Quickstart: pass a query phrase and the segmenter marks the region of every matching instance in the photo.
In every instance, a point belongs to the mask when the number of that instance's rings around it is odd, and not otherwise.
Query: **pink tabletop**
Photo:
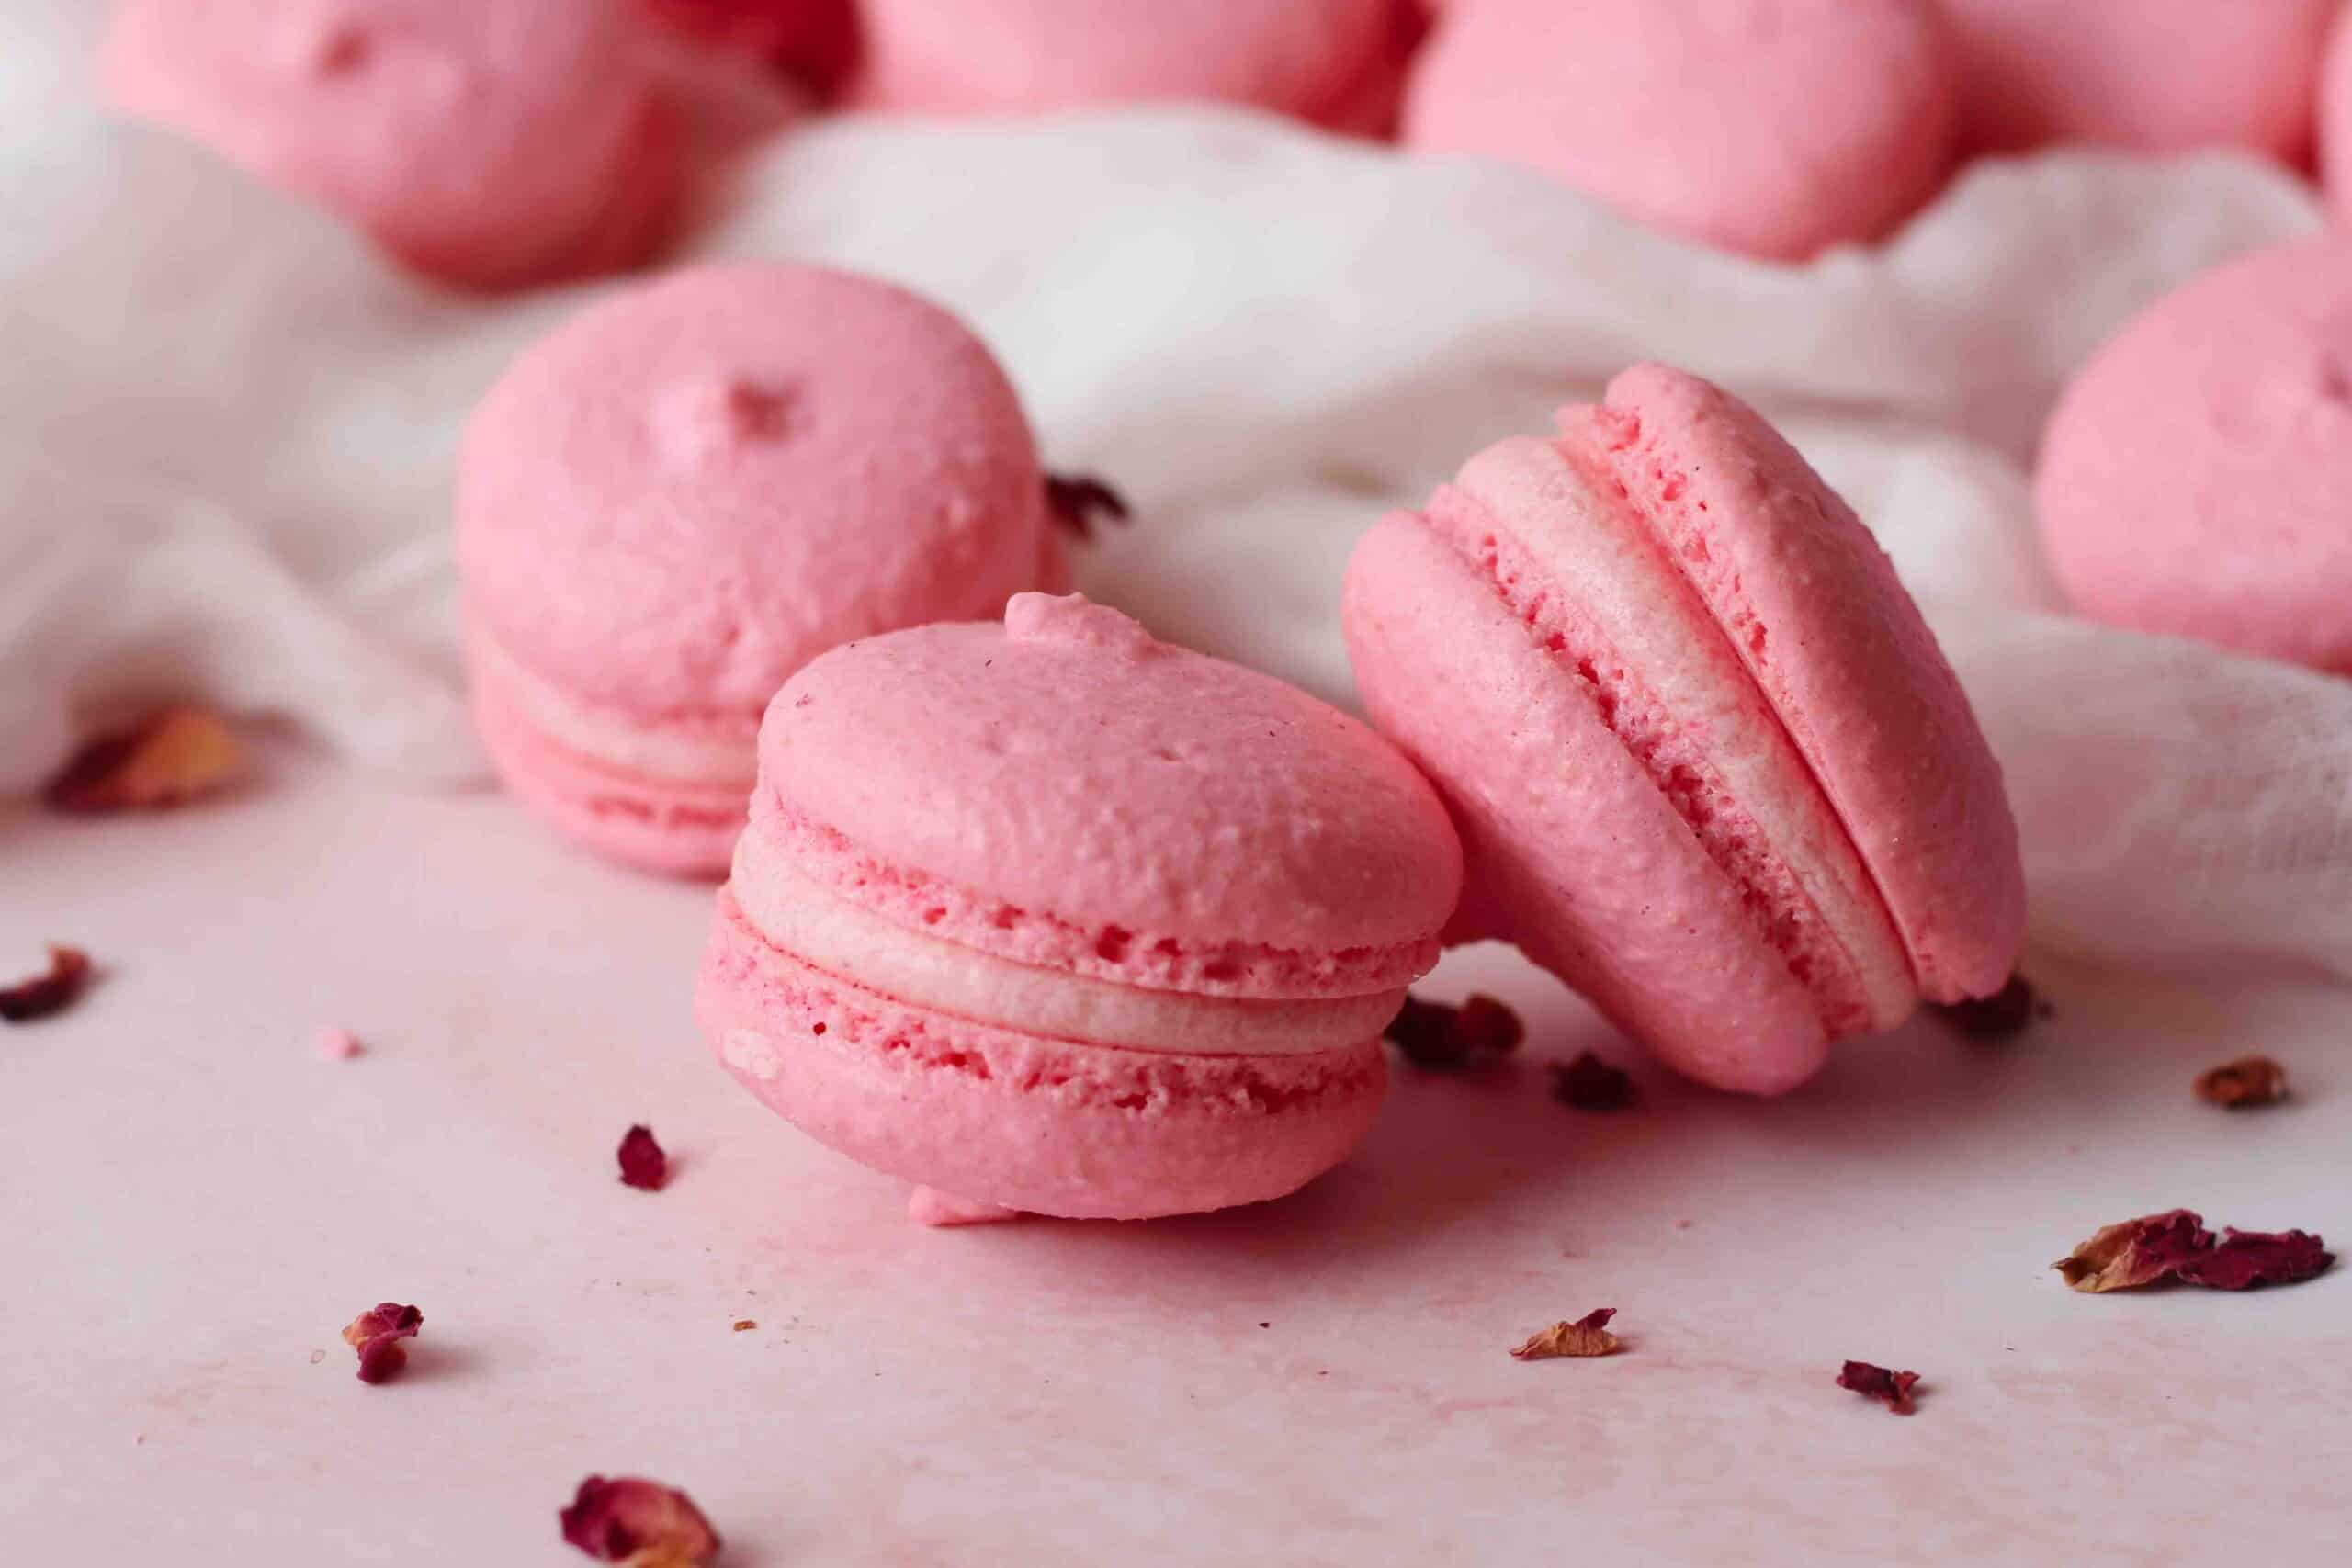
[[[730,1568],[819,1563],[2247,1562],[2339,1562],[2352,1537],[2342,1472],[2352,1427],[2352,1270],[2273,1292],[2074,1295],[2046,1266],[2100,1224],[2180,1204],[2250,1229],[2302,1225],[2352,1242],[2352,1001],[2318,987],[2254,1003],[2224,988],[2033,964],[2059,1014],[2010,1045],[1967,1044],[1928,1022],[1843,1053],[1821,1081],[1778,1104],[1716,1097],[1639,1068],[1642,1108],[1615,1117],[1574,1113],[1548,1099],[1542,1061],[1619,1043],[1558,990],[1499,950],[1458,955],[1427,990],[1498,989],[1528,1016],[1525,1059],[1480,1075],[1401,1077],[1368,1148],[1300,1197],[1258,1210],[1145,1226],[1044,1223],[929,1233],[903,1221],[904,1190],[808,1142],[736,1089],[693,1036],[687,998],[709,893],[630,875],[562,848],[500,796],[421,797],[283,757],[266,784],[238,798],[157,818],[85,822],[0,812],[0,970],[31,966],[45,938],[85,944],[108,974],[70,1016],[0,1032],[0,1524],[7,1562],[88,1564],[564,1564],[554,1513],[589,1472],[649,1474],[687,1488],[728,1538]],[[2190,1100],[2195,1071],[2255,1048],[2287,1061],[2300,1098],[2280,1110],[2231,1116]],[[338,1329],[379,1299],[416,1303],[425,1325],[401,1381],[363,1386]],[[1613,1359],[1519,1364],[1504,1353],[1538,1327],[1612,1305],[1629,1348]],[[1923,1372],[1919,1411],[1905,1419],[1831,1385],[1849,1356]],[[650,1195],[616,1182],[613,1146],[630,1122],[649,1121],[675,1158],[669,1190]],[[311,1040],[326,1024],[360,1034],[364,1056],[322,1061]]]

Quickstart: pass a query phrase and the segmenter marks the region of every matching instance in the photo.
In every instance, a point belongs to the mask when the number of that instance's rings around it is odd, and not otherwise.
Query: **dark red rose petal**
[[[397,1375],[406,1365],[407,1353],[401,1341],[416,1337],[422,1323],[421,1311],[414,1306],[385,1302],[355,1318],[343,1331],[343,1337],[357,1352],[359,1380],[370,1383],[381,1383]]]
[[[2195,1088],[2199,1099],[2229,1110],[2253,1109],[2272,1104],[2288,1098],[2287,1077],[2283,1066],[2273,1059],[2257,1054],[2210,1069],[2197,1078]]]
[[[1409,1063],[1424,1068],[1440,1069],[1462,1066],[1476,1055],[1507,1054],[1517,1049],[1524,1038],[1524,1025],[1513,1010],[1492,997],[1474,996],[1458,1007],[1429,1002],[1408,996],[1385,1033]]]
[[[629,1127],[618,1147],[617,1156],[621,1182],[646,1190],[659,1190],[666,1181],[668,1164],[666,1155],[649,1127],[639,1124]]]
[[[2022,1034],[2038,1017],[2048,1017],[2048,1011],[2038,1004],[2034,987],[2023,975],[2013,975],[2002,990],[1989,998],[1967,999],[1955,1004],[1933,1004],[1929,1010],[1962,1034],[1973,1040],[1994,1042],[2011,1040]]]
[[[92,964],[85,953],[74,947],[51,943],[49,949],[50,967],[44,972],[0,990],[0,1020],[11,1023],[28,1022],[51,1016],[70,1008],[86,989]]]
[[[2225,1226],[2222,1241],[2216,1247],[2180,1262],[2177,1275],[2188,1284],[2234,1292],[2268,1284],[2291,1284],[2312,1279],[2331,1267],[2335,1257],[2324,1249],[2322,1237],[2298,1229],[2281,1233],[2247,1233]]]
[[[1091,476],[1047,475],[1046,482],[1049,515],[1060,526],[1081,541],[1092,538],[1095,518],[1103,516],[1122,523],[1132,515],[1125,499],[1107,483]]]
[[[1915,1409],[1911,1390],[1920,1382],[1920,1375],[1911,1371],[1894,1371],[1871,1363],[1849,1359],[1845,1362],[1837,1382],[1838,1386],[1883,1402],[1894,1413],[1909,1416]]]
[[[2089,1293],[2140,1288],[2171,1277],[2184,1261],[2211,1247],[2214,1239],[2199,1214],[2183,1208],[2106,1226],[2052,1266],[2074,1290]]]
[[[1567,1064],[1550,1064],[1555,1099],[1579,1111],[1605,1112],[1625,1109],[1634,1101],[1634,1086],[1631,1076],[1588,1049]]]
[[[161,710],[129,731],[104,738],[84,748],[44,789],[43,801],[54,810],[80,814],[167,809],[224,787],[237,779],[244,766],[243,750],[227,724],[209,710],[185,705]]]
[[[708,1521],[684,1493],[641,1478],[591,1476],[582,1483],[571,1505],[559,1514],[563,1540],[600,1562],[638,1564],[638,1568],[703,1568],[714,1560],[722,1543]]]

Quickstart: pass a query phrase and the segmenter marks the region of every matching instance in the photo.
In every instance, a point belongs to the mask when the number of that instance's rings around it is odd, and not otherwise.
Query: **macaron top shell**
[[[627,0],[125,0],[113,15],[100,67],[108,96],[129,111],[172,127],[269,178],[310,194],[345,214],[413,265],[429,272],[496,277],[535,263],[549,237],[586,231],[605,202],[626,143],[639,134],[653,88],[643,55],[642,22]]]
[[[2335,236],[2263,250],[2213,270],[2157,301],[2103,347],[2071,383],[2047,430],[2035,487],[2046,547],[2058,580],[2079,606],[2103,620],[2212,642],[2352,675],[2352,242]]]
[[[1306,996],[1371,992],[1406,984],[1429,967],[1461,887],[1460,845],[1435,791],[1390,744],[1356,720],[1272,678],[1156,641],[1132,620],[1080,598],[1022,594],[1008,605],[1004,625],[932,626],[845,647],[815,661],[779,692],[763,727],[752,832],[788,831],[801,848],[800,870],[889,919],[990,953],[1135,984],[1226,995]]]
[[[786,676],[822,650],[854,637],[929,619],[985,616],[1034,580],[1048,546],[1043,476],[1019,398],[985,345],[946,311],[891,285],[820,269],[774,264],[694,268],[607,298],[521,356],[479,407],[465,434],[457,516],[469,613],[516,660],[581,700],[652,717],[762,708]]]
[[[1946,168],[1956,108],[1957,60],[1930,0],[1710,0],[1704,5],[1643,0],[1484,0],[1446,8],[1408,95],[1405,140],[1416,148],[1486,154],[1544,170],[1641,220],[1728,249],[1776,259],[1802,260],[1834,242],[1875,239],[1926,200]]]
[[[1899,931],[1921,994],[1937,1002],[1992,993],[2005,981],[2023,936],[2026,908],[2018,837],[1999,769],[1942,650],[1870,531],[1781,435],[1747,404],[1697,377],[1650,364],[1619,375],[1600,406],[1564,411],[1562,429],[1589,441],[1705,602],[1844,824]]]
[[[956,113],[1047,110],[1130,101],[1206,99],[1252,104],[1320,120],[1337,113],[1366,76],[1383,64],[1399,32],[1394,0],[864,0],[865,62],[861,97],[879,107]]]

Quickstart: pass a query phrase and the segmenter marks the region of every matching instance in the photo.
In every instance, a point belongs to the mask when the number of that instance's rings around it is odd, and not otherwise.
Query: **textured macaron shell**
[[[1263,1055],[1124,1050],[1004,1029],[896,1000],[808,965],[763,940],[724,894],[696,992],[696,1019],[728,1070],[764,1103],[826,1144],[872,1168],[987,1204],[1066,1217],[1136,1219],[1210,1210],[1282,1197],[1341,1161],[1369,1130],[1386,1086],[1385,1057],[1375,1041],[1326,1052]]]
[[[777,694],[763,729],[754,830],[784,835],[804,874],[883,917],[1002,958],[1152,988],[1272,998],[1362,995],[1403,986],[1429,968],[1461,886],[1460,848],[1434,790],[1390,744],[1358,721],[1274,679],[1156,641],[1131,619],[1081,599],[1023,594],[1007,605],[1003,626],[933,626],[843,649],[811,664]]]
[[[757,717],[744,711],[709,710],[659,721],[585,703],[558,689],[526,668],[480,627],[469,627],[466,641],[467,661],[474,687],[495,692],[500,706],[557,747],[613,771],[649,775],[680,784],[719,785],[747,797],[756,775]]]
[[[1404,140],[1415,149],[1487,155],[1546,172],[1640,220],[1713,245],[1772,259],[1802,260],[1836,243],[1877,239],[1931,197],[1948,168],[1956,118],[1958,60],[1932,0],[1711,0],[1703,6],[1645,0],[1483,0],[1445,9],[1408,91]]]
[[[696,268],[616,295],[576,317],[512,366],[477,411],[465,434],[458,508],[458,548],[469,613],[514,659],[576,701],[654,720],[759,710],[788,674],[828,647],[925,620],[984,616],[1036,579],[1051,550],[1035,446],[1016,395],[986,347],[947,312],[888,285],[811,267],[739,264]]]
[[[489,287],[586,269],[651,230],[650,209],[664,206],[676,177],[677,145],[642,53],[642,22],[626,0],[129,0],[115,7],[100,63],[104,88],[118,107],[189,136],[263,176],[335,209],[413,266],[459,283]]]
[[[936,113],[1024,112],[1129,102],[1205,99],[1254,105],[1334,125],[1361,118],[1364,83],[1391,73],[1404,24],[1394,0],[864,0],[865,57],[858,100],[872,107]]]
[[[1708,382],[1660,366],[1639,366],[1614,379],[1602,406],[1565,411],[1563,431],[1582,434],[1673,556],[1758,684],[1842,822],[1894,921],[1922,995],[1939,1003],[1991,993],[2005,983],[2024,937],[2025,893],[2018,835],[1999,770],[1957,678],[1884,553],[1851,509],[1756,411]]]
[[[2352,243],[2334,237],[2267,249],[2205,274],[2149,307],[2098,352],[2069,386],[2046,432],[2035,486],[2046,551],[2061,586],[2086,615],[2117,625],[2180,636],[2352,675]]]
[[[2053,143],[2082,142],[2157,152],[2237,146],[2300,161],[2311,145],[2315,90],[2314,70],[2340,0],[1942,0],[1965,62],[1963,137],[1974,150],[2018,151]]]

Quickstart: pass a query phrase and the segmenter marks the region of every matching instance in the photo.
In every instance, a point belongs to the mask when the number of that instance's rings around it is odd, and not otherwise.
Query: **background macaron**
[[[1461,885],[1460,848],[1436,794],[1393,747],[1359,722],[1274,679],[1156,641],[1131,619],[1081,599],[1024,594],[1009,604],[1003,625],[940,625],[859,641],[816,660],[778,692],[761,735],[761,778],[699,983],[696,1015],[726,1067],[766,1104],[852,1158],[967,1201],[1071,1217],[1135,1218],[1212,1209],[1282,1196],[1342,1159],[1367,1131],[1386,1085],[1380,1034],[1437,950]]]
[[[635,263],[659,237],[678,185],[681,136],[673,107],[654,85],[644,24],[630,0],[125,0],[113,12],[101,59],[102,87],[116,108],[193,139],[264,178],[334,209],[411,268],[460,287],[498,288],[613,269]]]
[[[2261,251],[2208,273],[2155,303],[2124,327],[2072,381],[2046,431],[2036,479],[2037,504],[2049,559],[2061,586],[2085,615],[2112,624],[2191,637],[2352,676],[2352,242],[2334,236]]]
[[[2155,153],[2233,146],[2300,163],[2311,149],[2319,60],[2338,0],[1943,0],[1966,63],[1962,138],[1972,151],[2017,152],[2054,144],[2086,143]]]
[[[639,0],[643,8],[659,22],[691,38],[752,54],[825,92],[839,86],[853,70],[858,51],[859,26],[855,0]]]
[[[1393,114],[1403,51],[1419,23],[1397,0],[863,0],[864,62],[855,98],[868,107],[934,114],[1031,113],[1132,102],[1209,100],[1251,105],[1344,130],[1373,130]]]
[[[811,658],[842,642],[904,626],[992,615],[1014,591],[1058,580],[1061,569],[1033,437],[1015,391],[984,344],[950,314],[892,285],[819,268],[756,264],[691,268],[615,295],[579,314],[511,367],[472,416],[464,438],[457,507],[458,546],[477,715],[495,761],[514,792],[595,848],[655,869],[715,874],[724,870],[752,780],[759,716],[780,683]]]
[[[1683,1073],[1721,1088],[1775,1094],[1817,1071],[1831,1040],[1898,1024],[1921,997],[1945,1002],[1999,989],[2022,942],[2024,898],[2017,834],[1995,762],[1954,676],[1884,556],[1850,510],[1755,412],[1708,382],[1651,365],[1618,377],[1602,405],[1565,410],[1557,438],[1511,438],[1479,455],[1422,513],[1393,514],[1367,536],[1349,566],[1342,615],[1349,651],[1369,714],[1441,786],[1460,827],[1467,860],[1464,907],[1452,937],[1510,940]]]
[[[1958,62],[1932,0],[1712,0],[1703,6],[1645,0],[1467,0],[1446,6],[1408,85],[1403,141],[1419,151],[1482,154],[1543,171],[1647,224],[1718,247],[1775,260],[1800,261],[1834,243],[1878,239],[1929,199],[1950,167]]]

